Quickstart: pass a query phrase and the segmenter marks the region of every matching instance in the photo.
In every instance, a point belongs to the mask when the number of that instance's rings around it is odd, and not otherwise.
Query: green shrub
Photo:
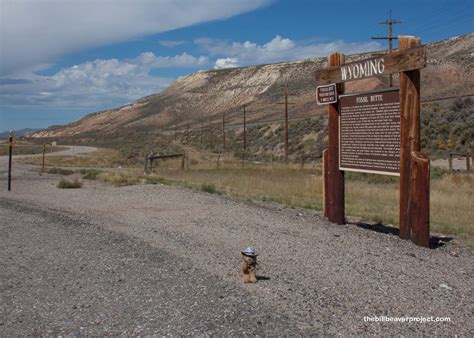
[[[82,186],[82,181],[81,183],[78,179],[74,179],[74,181],[70,181],[62,178],[59,182],[58,181],[57,187],[61,189],[70,189],[81,188]]]
[[[74,171],[66,169],[58,168],[54,167],[56,168],[52,168],[47,171],[49,174],[53,174],[66,175],[64,176],[70,175],[74,173]]]
[[[125,173],[103,172],[105,173],[100,173],[96,178],[104,182],[108,182],[115,186],[123,186],[139,184],[141,180],[138,177],[130,176]]]
[[[95,180],[97,179],[97,177],[102,171],[95,169],[84,169],[79,171],[81,172],[79,173],[83,174],[82,178],[84,179]]]
[[[169,184],[168,180],[165,179],[165,178],[157,176],[145,176],[144,179],[146,184]]]
[[[449,173],[449,170],[433,166],[430,166],[430,179],[434,180],[442,178],[444,176]]]
[[[218,193],[218,192],[214,184],[203,183],[201,186],[201,190],[205,192],[213,194]]]

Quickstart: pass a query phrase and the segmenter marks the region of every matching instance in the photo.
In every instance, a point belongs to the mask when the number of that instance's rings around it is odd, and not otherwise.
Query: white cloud
[[[186,43],[186,41],[180,40],[159,40],[159,44],[165,47],[170,48],[176,47],[182,45]]]
[[[1,13],[0,18],[0,74],[11,74],[34,65],[53,62],[60,56],[103,45],[124,41],[137,37],[166,31],[212,20],[222,19],[261,7],[273,0],[136,0],[73,1],[69,0],[0,0]]]
[[[209,58],[204,56],[195,57],[186,53],[170,57],[171,56],[157,56],[152,52],[145,52],[140,55],[136,60],[141,64],[153,68],[169,68],[173,67],[182,68],[197,67],[209,64]]]
[[[224,40],[204,38],[196,39],[194,42],[212,56],[238,59],[240,63],[246,65],[312,58],[326,56],[332,52],[337,51],[349,54],[362,52],[380,49],[380,44],[376,42],[370,42],[350,43],[340,40],[328,42],[310,43],[296,41],[276,35],[273,39],[266,43],[260,45],[251,41],[239,42],[233,42]]]
[[[106,106],[111,107],[130,102],[147,95],[161,91],[171,83],[174,79],[149,75],[152,69],[175,67],[192,67],[197,68],[209,64],[209,58],[202,56],[196,57],[185,53],[173,56],[157,56],[151,52],[146,52],[133,59],[123,60],[112,59],[91,61],[63,69],[50,76],[40,76],[31,72],[22,74],[22,77],[0,78],[0,100],[4,106],[64,107],[86,107],[92,110],[99,106]]]
[[[231,68],[240,67],[239,62],[237,58],[221,58],[216,60],[214,69],[218,69]]]

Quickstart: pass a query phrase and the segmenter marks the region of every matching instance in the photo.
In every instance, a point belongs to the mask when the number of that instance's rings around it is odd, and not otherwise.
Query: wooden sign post
[[[9,131],[8,142],[9,147],[8,174],[8,191],[11,191],[11,187],[12,171],[12,162],[13,144],[13,131]]]
[[[328,105],[328,158],[326,178],[327,185],[325,201],[328,207],[327,216],[330,221],[337,224],[345,224],[344,195],[345,190],[344,183],[344,172],[339,169],[339,103],[333,103]],[[329,56],[328,65],[332,67],[342,66],[345,62],[345,58],[344,54],[334,53]],[[339,83],[336,88],[339,95],[344,93],[344,83]]]
[[[381,56],[345,64],[344,54],[334,53],[329,56],[328,67],[317,71],[316,76],[317,86],[337,84],[337,94],[344,94],[343,82],[396,73],[400,75],[399,101],[394,99],[395,92],[390,93],[376,92],[361,94],[328,105],[328,149],[323,152],[323,204],[324,214],[332,223],[341,224],[345,223],[344,206],[344,170],[400,175],[400,238],[410,239],[419,246],[430,247],[429,226],[429,158],[420,153],[420,69],[424,67],[426,62],[425,51],[418,38],[407,36],[398,36],[399,51]],[[391,131],[390,139],[384,140],[384,133],[376,130],[381,126]],[[364,121],[368,121],[367,142],[359,140],[365,129]],[[392,131],[399,126],[400,146]],[[341,152],[345,157],[345,161],[351,165],[341,167]],[[341,131],[341,113],[348,114]],[[357,130],[357,135],[346,134],[351,130]],[[371,128],[375,128],[373,140],[370,134]],[[341,144],[341,133],[344,133],[344,143]],[[368,149],[353,149],[363,145]],[[394,115],[399,110],[400,119]],[[355,142],[350,142],[352,136]]]

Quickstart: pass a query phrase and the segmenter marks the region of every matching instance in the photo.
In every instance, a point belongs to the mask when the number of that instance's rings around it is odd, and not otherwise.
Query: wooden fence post
[[[185,153],[182,154],[181,169],[184,170],[185,168]]]
[[[41,172],[44,172],[45,170],[45,159],[46,149],[46,145],[47,144],[43,143],[43,147],[42,160],[42,168]]]
[[[328,192],[328,186],[327,188],[328,182],[328,150],[326,149],[324,150],[323,151],[323,166],[322,170],[323,182],[323,213],[324,217],[328,217],[328,211],[329,207],[328,205],[329,197],[327,196]]]
[[[452,171],[453,169],[453,165],[452,158],[453,160],[453,156],[450,152],[448,162],[449,167],[449,171]]]
[[[412,159],[411,152],[420,152],[420,69],[400,72],[400,165],[400,204],[399,217],[400,237],[404,239],[410,239],[413,224],[412,213],[410,212],[412,187],[413,180],[411,179],[412,167]],[[419,38],[408,36],[398,36],[399,50],[403,50],[421,46],[421,42]]]
[[[430,184],[430,162],[428,157],[418,152],[411,152],[412,168],[411,179],[410,218],[412,227],[411,236],[412,241],[417,245],[429,248],[430,246],[430,223],[429,219],[430,211],[429,206]]]
[[[330,221],[337,224],[345,224],[344,197],[344,172],[339,170],[339,103],[334,103],[328,105],[328,144],[327,155],[328,159],[327,164],[327,191],[326,196],[327,216]],[[329,56],[328,67],[339,66],[345,63],[345,58],[344,54],[338,53],[333,53]],[[337,84],[337,94],[344,94],[344,84]]]
[[[471,158],[470,154],[467,154],[466,157],[466,171],[469,172],[470,172],[470,166]]]

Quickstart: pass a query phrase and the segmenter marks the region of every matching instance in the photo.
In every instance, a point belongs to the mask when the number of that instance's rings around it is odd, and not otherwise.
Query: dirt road
[[[6,192],[6,177],[0,173],[0,278],[1,305],[0,334],[7,336],[22,334],[164,334],[344,334],[467,335],[473,332],[473,253],[455,239],[434,250],[420,248],[391,234],[373,231],[354,225],[333,225],[320,218],[317,213],[283,208],[276,205],[245,203],[214,195],[161,185],[114,187],[96,181],[86,181],[82,189],[66,190],[55,188],[60,176],[40,175],[25,164],[18,164],[12,192]],[[240,250],[249,245],[255,246],[259,254],[261,280],[255,285],[242,284],[239,279]],[[383,318],[410,317],[422,318],[450,317],[450,322],[378,322],[364,321],[365,316]]]

